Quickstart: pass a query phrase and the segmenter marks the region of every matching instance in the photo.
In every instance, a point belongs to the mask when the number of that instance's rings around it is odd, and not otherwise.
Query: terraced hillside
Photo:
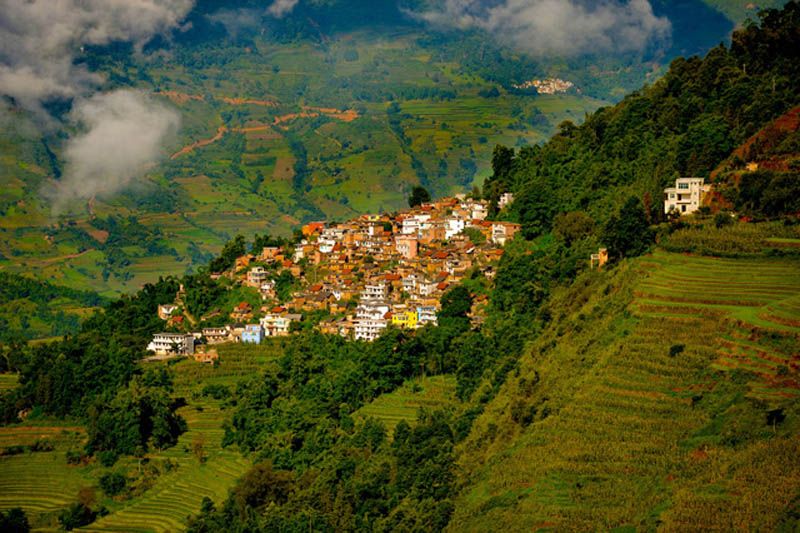
[[[488,531],[509,528],[535,530],[638,528],[683,531],[712,527],[721,530],[776,528],[783,517],[775,510],[787,507],[800,490],[800,466],[795,459],[800,447],[792,427],[783,427],[783,414],[797,410],[800,328],[793,324],[800,281],[800,261],[775,259],[721,259],[660,252],[628,263],[609,274],[590,273],[553,304],[554,326],[545,331],[476,425],[476,430],[460,451],[472,488],[460,497],[450,529]]]
[[[411,379],[393,392],[381,395],[373,401],[359,409],[353,416],[357,419],[376,418],[382,422],[386,428],[389,435],[393,433],[395,427],[401,420],[412,424],[416,421],[420,409],[436,410],[446,408],[456,402],[455,395],[456,382],[453,376],[445,375]]]
[[[257,348],[244,349],[240,346],[220,346],[221,362],[217,368],[186,360],[175,363],[175,396],[186,398],[187,405],[178,410],[188,423],[188,430],[174,447],[148,454],[145,461],[127,459],[108,469],[96,463],[67,465],[65,451],[81,449],[85,441],[85,432],[80,426],[37,422],[0,428],[0,449],[34,445],[37,441],[52,444],[52,451],[27,451],[14,455],[0,456],[0,510],[20,506],[29,514],[35,527],[55,530],[57,513],[74,502],[83,487],[95,487],[95,496],[111,512],[84,529],[89,531],[128,532],[169,532],[182,530],[189,516],[197,513],[203,498],[208,497],[218,503],[224,500],[230,487],[246,470],[251,463],[234,449],[222,449],[221,444],[224,433],[222,423],[226,417],[225,398],[217,399],[202,392],[210,384],[234,386],[240,380],[256,374],[274,356],[280,345],[267,345]],[[106,498],[97,486],[99,477],[108,471],[123,472],[129,478],[130,498]]]

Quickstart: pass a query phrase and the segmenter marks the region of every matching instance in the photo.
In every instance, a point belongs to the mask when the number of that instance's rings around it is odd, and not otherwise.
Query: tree
[[[441,309],[439,313],[439,318],[466,318],[472,306],[472,298],[467,288],[462,285],[457,285],[443,294],[441,300]]]
[[[5,512],[0,512],[0,531],[7,533],[28,533],[30,530],[30,526],[25,512],[20,508],[13,508]]]
[[[409,197],[408,202],[409,206],[413,208],[422,204],[430,201],[431,199],[430,193],[424,187],[420,186],[414,186]]]
[[[553,234],[568,246],[574,242],[584,238],[592,234],[594,227],[594,220],[588,215],[581,211],[576,211],[572,212],[557,214],[553,224]]]
[[[610,254],[615,257],[633,257],[645,253],[654,240],[654,235],[647,222],[647,216],[639,199],[635,197],[630,197],[620,210],[618,214],[611,217],[608,221],[603,232],[603,242],[608,246]]]
[[[117,472],[110,472],[101,476],[99,480],[99,486],[107,496],[115,496],[121,493],[125,489],[127,482],[126,478],[124,475]]]

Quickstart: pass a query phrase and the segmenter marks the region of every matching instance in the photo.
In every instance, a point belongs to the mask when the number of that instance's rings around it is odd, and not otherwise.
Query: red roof
[[[436,252],[433,257],[437,259],[445,259],[447,258],[449,254],[445,251],[438,251],[440,252]]]
[[[312,285],[309,289],[310,292],[319,292],[321,289],[322,291],[323,285],[321,284],[314,284],[316,285]]]
[[[399,281],[402,277],[398,274],[393,273],[389,273],[385,275],[385,280],[388,281]]]
[[[440,290],[444,290],[448,287],[448,283],[444,281],[438,284],[437,285],[437,289]]]
[[[245,302],[242,302],[237,305],[237,309],[239,310],[243,310],[250,309],[251,307],[249,303]]]
[[[280,313],[285,311],[286,310],[285,307],[279,306],[275,306],[277,307],[273,307],[271,311],[273,313]]]

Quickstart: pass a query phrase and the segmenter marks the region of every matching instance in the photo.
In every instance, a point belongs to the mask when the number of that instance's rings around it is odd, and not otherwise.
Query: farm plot
[[[216,348],[220,354],[220,364],[216,367],[184,360],[174,365],[176,395],[185,397],[189,404],[178,411],[187,421],[189,430],[181,436],[176,446],[152,456],[178,466],[171,471],[161,475],[156,484],[141,497],[132,500],[114,512],[87,527],[85,531],[130,532],[170,532],[184,529],[188,517],[198,512],[203,498],[208,497],[218,503],[222,502],[235,482],[249,467],[250,462],[233,449],[223,449],[221,444],[224,434],[222,423],[227,416],[223,398],[219,400],[201,395],[203,387],[213,383],[233,386],[241,379],[254,375],[279,353],[280,343],[271,343],[263,346],[221,345]],[[202,447],[203,462],[195,450]]]
[[[393,392],[381,395],[372,402],[358,410],[354,415],[355,419],[377,418],[386,426],[388,433],[392,434],[397,424],[402,420],[413,424],[417,419],[418,413],[421,408],[431,410],[444,408],[455,403],[455,377],[447,375],[413,379],[408,381],[402,386]]]
[[[800,291],[800,261],[779,259],[723,259],[658,252],[644,261],[650,275],[637,287],[635,308],[645,316],[659,317],[679,327],[679,320],[685,320],[684,328],[690,327],[693,318],[703,317],[707,320],[722,321],[727,325],[715,336],[718,356],[711,367],[727,371],[740,370],[749,373],[753,378],[750,384],[750,395],[773,404],[800,397],[800,349],[800,302],[797,295]]]

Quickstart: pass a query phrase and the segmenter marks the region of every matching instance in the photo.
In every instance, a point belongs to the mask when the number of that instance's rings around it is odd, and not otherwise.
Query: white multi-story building
[[[336,245],[336,241],[332,239],[320,238],[318,241],[318,248],[320,253],[327,254],[331,253]]]
[[[433,306],[418,306],[417,309],[418,321],[418,325],[421,326],[428,324],[437,325],[437,317],[436,308]]]
[[[386,298],[388,294],[387,286],[383,283],[376,284],[366,284],[362,292],[361,298],[368,300],[382,300]]]
[[[146,349],[153,352],[157,355],[192,355],[194,352],[194,344],[195,340],[194,336],[190,334],[170,333],[158,333],[153,336],[152,340],[148,345]]]
[[[378,338],[387,327],[388,323],[386,319],[373,320],[371,319],[356,319],[354,326],[354,338],[357,340],[364,340],[368,342],[371,342]]]
[[[369,342],[376,340],[387,326],[388,322],[385,318],[390,309],[389,304],[382,300],[374,299],[362,299],[356,309],[356,319],[354,322],[354,337],[358,340],[365,340]]]
[[[260,319],[260,324],[264,331],[264,336],[289,336],[291,323],[296,320],[300,320],[300,315],[290,314],[276,314],[270,313]]]
[[[465,220],[459,217],[452,216],[454,217],[448,217],[446,221],[445,238],[449,239],[461,233],[465,228],[466,224]]]
[[[260,266],[255,266],[248,271],[247,276],[247,282],[249,286],[256,287],[260,287],[260,285],[268,279],[269,273],[264,267]]]
[[[675,186],[664,190],[664,212],[669,213],[673,211],[681,214],[688,213],[692,213],[698,210],[705,194],[710,190],[710,185],[704,185],[704,178],[690,177],[685,177],[676,179]]]

